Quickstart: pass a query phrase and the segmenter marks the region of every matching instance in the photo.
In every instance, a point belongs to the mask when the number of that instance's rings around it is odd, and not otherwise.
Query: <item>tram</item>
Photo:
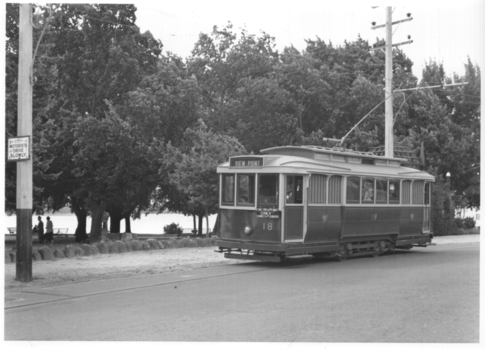
[[[347,149],[315,146],[281,146],[261,150],[261,155],[235,156],[217,168],[220,179],[220,196],[219,200],[220,236],[216,241],[217,251],[224,254],[226,258],[280,262],[287,257],[302,255],[312,255],[316,257],[327,257],[343,260],[353,256],[366,255],[376,256],[389,251],[429,246],[433,237],[431,222],[431,185],[435,178],[426,172],[402,166],[406,159],[378,156],[369,152],[358,152]]]

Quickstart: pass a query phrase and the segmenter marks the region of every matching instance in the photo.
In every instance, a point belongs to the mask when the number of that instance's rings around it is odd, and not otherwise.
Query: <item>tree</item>
[[[192,56],[188,59],[188,71],[195,76],[201,88],[201,105],[204,110],[204,116],[206,123],[215,131],[224,133],[233,126],[225,120],[226,112],[225,106],[240,86],[241,81],[247,78],[261,78],[266,77],[272,72],[272,67],[277,61],[278,54],[274,49],[274,39],[264,32],[258,37],[251,35],[243,28],[238,36],[234,31],[231,22],[221,30],[215,25],[211,34],[200,34],[192,52]]]
[[[55,157],[49,168],[49,174],[60,174],[56,182],[45,182],[44,187],[44,196],[55,200],[51,203],[54,210],[68,202],[80,220],[77,231],[86,231],[81,225],[85,225],[85,216],[88,210],[95,212],[104,209],[106,202],[99,195],[94,195],[96,187],[88,188],[96,183],[93,172],[82,169],[82,155],[92,152],[91,145],[82,144],[82,140],[92,140],[88,137],[75,138],[85,130],[95,130],[99,121],[101,131],[114,120],[103,121],[112,106],[124,103],[127,93],[135,89],[144,76],[155,72],[159,54],[161,53],[161,43],[153,38],[150,33],[141,33],[135,23],[136,18],[135,14],[136,8],[132,5],[113,5],[64,4],[54,6],[52,10],[53,14],[49,34],[46,38],[46,63],[56,80],[53,86],[47,92],[50,99],[44,111],[44,123],[46,127],[45,140],[50,140],[49,151]],[[91,232],[101,230],[100,218],[93,218]],[[95,143],[102,148],[101,138]]]
[[[219,180],[216,170],[217,166],[222,163],[227,161],[229,157],[247,153],[244,148],[235,138],[214,133],[206,126],[202,120],[200,120],[196,128],[188,128],[184,134],[184,141],[179,148],[174,147],[170,142],[167,146],[167,151],[165,159],[165,167],[171,170],[169,177],[171,182],[179,192],[185,194],[189,199],[188,203],[191,210],[183,214],[193,214],[195,211],[199,219],[199,227],[198,232],[202,235],[202,221],[203,217],[216,212],[219,200]]]

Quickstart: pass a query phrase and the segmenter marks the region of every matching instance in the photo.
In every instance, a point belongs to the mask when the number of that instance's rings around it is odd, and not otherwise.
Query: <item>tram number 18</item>
[[[272,222],[263,222],[263,230],[273,230],[273,226],[274,227]]]

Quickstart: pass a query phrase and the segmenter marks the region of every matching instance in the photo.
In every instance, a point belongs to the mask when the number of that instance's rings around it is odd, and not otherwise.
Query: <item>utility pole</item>
[[[413,20],[410,13],[406,14],[408,18],[398,21],[392,22],[392,7],[386,7],[386,23],[383,25],[375,25],[375,22],[372,23],[373,25],[372,29],[382,28],[386,28],[385,59],[385,96],[386,100],[385,109],[385,157],[394,157],[393,123],[393,92],[392,88],[393,72],[393,65],[392,48],[402,45],[412,43],[412,40],[396,44],[392,44],[392,25]],[[371,50],[378,50],[383,48],[382,46],[380,47],[375,47]],[[407,39],[411,39],[409,35]]]
[[[32,26],[31,22],[32,10],[32,4],[19,4],[19,62],[18,85],[18,136],[21,136],[29,140],[27,149],[28,159],[22,159],[17,162],[16,203],[17,226],[16,243],[16,277],[18,281],[27,282],[32,282],[32,224],[33,202],[33,164],[32,141],[32,38]]]
[[[392,84],[393,74],[392,69],[393,65],[392,52],[392,7],[386,7],[386,43],[385,56],[386,59],[385,64],[385,95],[386,99],[385,106],[385,157],[394,157],[393,125],[393,99]]]

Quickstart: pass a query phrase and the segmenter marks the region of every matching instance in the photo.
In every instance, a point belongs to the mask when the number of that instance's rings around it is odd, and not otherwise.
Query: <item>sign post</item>
[[[8,156],[7,161],[13,161],[30,160],[30,136],[25,136],[23,137],[14,137],[8,138]]]

